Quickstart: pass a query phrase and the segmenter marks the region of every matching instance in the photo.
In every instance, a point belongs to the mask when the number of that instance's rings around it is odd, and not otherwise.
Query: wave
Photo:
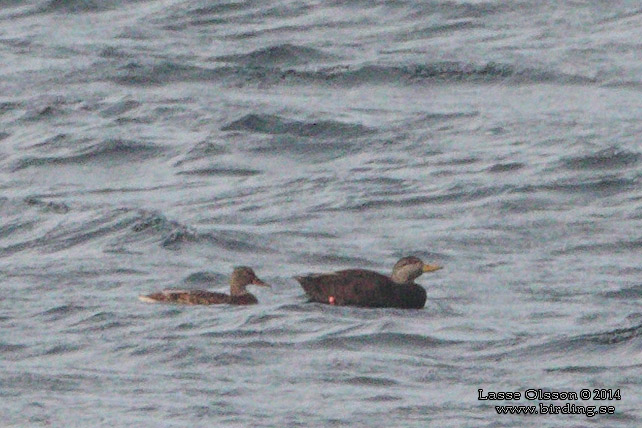
[[[37,249],[42,252],[51,253],[65,250],[100,239],[105,240],[108,248],[128,244],[139,244],[146,241],[158,244],[165,249],[176,250],[190,244],[204,244],[231,251],[248,252],[265,252],[270,250],[253,243],[255,237],[250,234],[237,231],[223,230],[208,232],[200,232],[178,222],[169,220],[160,214],[146,211],[121,208],[99,213],[75,213],[74,219],[65,217],[63,221],[56,224],[55,229],[42,231],[35,237],[18,242],[14,239],[10,246],[0,247],[0,257],[8,256],[24,250]],[[7,237],[23,229],[29,230],[34,222],[26,223],[12,223],[0,229],[0,237]]]
[[[19,344],[15,344],[3,342],[0,342],[0,351],[6,359],[7,354],[18,352],[27,348],[29,347],[27,345]]]
[[[38,151],[39,153],[48,152],[56,152],[57,150],[66,149],[72,150],[80,146],[90,143],[89,138],[76,138],[71,134],[59,133],[54,135],[45,137],[42,141],[37,142],[28,147]]]
[[[123,162],[134,162],[144,160],[158,155],[165,150],[161,147],[155,144],[126,140],[107,140],[80,150],[76,154],[65,156],[31,157],[27,157],[19,160],[15,165],[13,169],[15,171],[31,167],[58,165],[84,164],[90,162],[96,162],[109,164],[114,161]]]
[[[174,163],[174,166],[177,167],[189,162],[195,161],[222,154],[227,153],[228,149],[224,146],[206,141],[204,141],[197,144],[191,149],[187,153],[182,159]]]
[[[412,80],[428,79],[452,81],[492,82],[501,81],[505,83],[542,83],[546,82],[569,83],[592,83],[593,79],[580,76],[526,67],[522,68],[504,63],[489,62],[485,64],[472,64],[456,62],[443,62],[434,64],[420,65],[413,65],[401,68],[405,78]]]
[[[499,163],[494,165],[488,169],[489,172],[498,173],[515,171],[521,169],[525,167],[525,164],[518,162],[510,162],[508,163]]]
[[[60,102],[56,102],[43,106],[30,109],[26,112],[22,118],[22,120],[27,122],[38,121],[44,119],[52,118],[66,114],[67,112],[66,108],[61,107],[62,103]]]
[[[100,116],[107,118],[115,117],[134,109],[142,105],[141,103],[133,100],[125,100],[114,103],[100,111]]]
[[[14,235],[23,232],[31,230],[35,225],[36,227],[37,222],[33,220],[24,221],[16,219],[16,220],[8,222],[0,226],[0,239],[5,239],[10,238]],[[4,249],[0,248],[0,253],[1,255]]]
[[[205,168],[195,168],[197,169],[179,171],[177,174],[182,175],[210,176],[217,176],[240,177],[248,177],[258,175],[263,171],[252,169],[234,168],[212,167],[207,167]]]
[[[481,1],[481,2],[442,0],[434,0],[424,2],[412,3],[412,12],[408,17],[415,18],[426,18],[431,15],[438,14],[448,19],[482,18],[483,17],[511,11],[523,6],[518,2],[497,2]]]
[[[57,306],[41,313],[40,315],[45,316],[49,322],[50,322],[66,318],[67,317],[82,312],[88,308],[80,306],[73,304],[67,304],[65,305]]]
[[[64,344],[59,344],[61,345],[56,345],[44,351],[43,351],[41,355],[49,356],[54,355],[60,355],[64,354],[78,351],[84,348],[80,345]]]
[[[236,86],[255,85],[283,85],[299,83],[304,84],[330,84],[334,86],[354,86],[358,85],[391,83],[412,85],[432,82],[451,83],[494,83],[499,82],[509,84],[547,83],[570,84],[588,84],[599,83],[596,79],[583,76],[494,62],[478,64],[450,61],[423,64],[391,65],[366,64],[360,65],[339,65],[311,70],[301,70],[293,68],[282,68],[278,66],[294,60],[282,51],[277,53],[260,51],[228,57],[244,64],[211,68],[168,61],[146,63],[134,60],[121,67],[107,78],[120,84],[141,86],[166,84],[181,81],[218,81],[222,83]],[[260,55],[273,57],[274,64],[268,65],[261,61],[251,59]],[[318,59],[320,53],[310,55]]]
[[[620,240],[613,242],[579,245],[552,252],[552,254],[556,255],[575,254],[583,252],[602,254],[616,254],[619,252],[638,251],[642,249],[642,238],[638,239],[626,240]]]
[[[113,2],[98,0],[48,0],[41,9],[41,12],[72,12],[76,13],[81,12],[93,12],[107,10],[113,7]]]
[[[573,353],[586,356],[592,353],[600,354],[613,351],[617,348],[622,347],[623,352],[630,352],[637,356],[639,355],[638,347],[642,346],[642,324],[630,327],[613,329],[603,332],[579,335],[550,341],[542,344],[532,345],[517,348],[513,350],[504,352],[497,354],[488,355],[484,357],[493,361],[497,361],[507,358],[521,359],[526,355],[530,356],[543,355],[550,359],[556,358],[555,356],[566,357]],[[635,363],[628,358],[626,361],[630,363]]]
[[[345,123],[331,120],[308,122],[292,120],[273,115],[261,114],[249,114],[222,127],[221,131],[246,131],[258,133],[274,135],[287,134],[303,137],[321,137],[325,138],[338,137],[353,137],[369,134],[373,131],[363,125],[357,124]]]
[[[311,340],[305,343],[308,347],[326,349],[330,348],[339,349],[350,349],[355,350],[374,345],[378,347],[386,346],[394,348],[402,348],[406,350],[410,348],[427,349],[443,346],[452,346],[460,344],[460,341],[449,340],[414,334],[392,333],[383,332],[381,333],[363,334],[359,335],[323,337]]]
[[[597,152],[575,157],[566,158],[562,161],[562,165],[566,168],[572,170],[585,170],[608,169],[617,169],[634,166],[638,164],[642,158],[642,154],[638,152],[633,152],[619,149],[615,147],[610,147]]]
[[[321,70],[315,73],[299,72],[302,77],[308,76],[335,83],[353,84],[385,82],[393,81],[409,83],[419,83],[423,81],[464,82],[494,82],[501,81],[505,83],[538,83],[547,82],[570,83],[593,83],[594,79],[532,68],[520,68],[507,64],[492,62],[484,64],[475,64],[447,61],[424,64],[413,64],[401,66],[387,65],[364,65],[356,67],[346,66],[335,67]]]
[[[125,6],[133,1],[115,0],[49,0],[40,8],[39,12],[47,13],[52,12],[78,13],[97,12],[110,10],[118,7],[124,4]],[[132,2],[140,2],[147,1],[149,0],[135,0]]]
[[[123,85],[145,86],[166,84],[174,82],[195,81],[207,81],[220,79],[226,76],[225,70],[207,68],[182,64],[170,61],[155,62],[149,63],[132,61],[121,67],[112,75],[108,77],[110,80]]]
[[[240,2],[229,2],[212,4],[208,4],[205,6],[200,6],[194,9],[188,11],[189,14],[195,16],[204,16],[214,14],[221,14],[229,12],[234,12],[245,9],[245,8],[254,7],[257,3],[253,1],[244,1]]]
[[[614,175],[608,175],[603,177],[589,178],[585,180],[579,180],[576,178],[556,181],[556,182],[539,185],[528,185],[516,188],[511,192],[532,194],[540,191],[554,191],[568,193],[592,193],[606,196],[636,188],[639,180],[632,178],[625,178]]]
[[[42,374],[31,372],[21,369],[18,373],[14,373],[7,371],[3,379],[4,386],[10,391],[16,391],[21,395],[26,391],[30,391],[38,387],[40,391],[45,391],[56,394],[78,392],[81,384],[86,376],[71,374],[62,374],[54,372],[49,372]]]
[[[379,209],[391,207],[407,207],[418,206],[428,204],[450,204],[458,202],[469,202],[481,200],[502,194],[510,190],[510,186],[506,185],[502,186],[497,186],[467,190],[463,190],[457,187],[452,188],[446,193],[435,195],[418,195],[399,198],[373,199],[369,199],[348,205],[334,208],[329,209],[342,211],[344,210],[359,211],[370,209]]]
[[[483,26],[471,20],[469,20],[451,23],[441,24],[435,25],[431,25],[409,32],[404,31],[403,33],[398,35],[394,38],[396,42],[430,38],[434,36],[457,31],[478,28]]]
[[[232,251],[249,252],[269,251],[253,243],[251,234],[235,231],[198,232],[192,228],[175,221],[169,220],[162,215],[157,213],[149,213],[143,212],[141,216],[133,223],[131,230],[137,234],[144,233],[151,233],[155,236],[160,235],[159,239],[162,247],[168,249],[177,250],[188,244],[206,244]]]
[[[386,387],[393,387],[399,384],[399,381],[393,379],[382,377],[360,376],[356,376],[352,377],[348,377],[347,379],[338,380],[342,383],[359,387],[365,386]]]
[[[642,298],[642,284],[636,286],[625,288],[619,290],[606,292],[601,295],[608,298],[627,299],[638,299]],[[638,244],[638,248],[642,248],[642,239]]]
[[[253,51],[246,54],[240,54],[220,56],[214,59],[218,61],[233,62],[238,64],[254,66],[292,66],[324,61],[333,59],[337,59],[333,55],[327,54],[320,50],[308,47],[289,44],[284,44],[273,46]]]
[[[253,9],[258,5],[253,1],[245,1],[241,2],[217,2],[213,4],[203,4],[203,2],[199,2],[193,7],[188,3],[182,3],[176,7],[163,19],[170,24],[165,24],[163,28],[174,31],[180,31],[192,27],[198,27],[228,23],[232,19],[229,15],[233,13],[237,14],[245,9]]]
[[[642,324],[630,327],[614,329],[606,332],[583,335],[568,340],[568,343],[573,345],[584,346],[588,344],[603,345],[616,345],[633,341],[642,338]]]
[[[33,197],[28,197],[24,199],[25,204],[37,207],[46,212],[51,212],[59,214],[67,214],[70,210],[70,206],[62,202],[48,201],[44,201],[40,199]]]
[[[601,86],[608,88],[628,89],[633,90],[642,90],[642,81],[622,80],[616,80],[618,81],[613,81],[605,83]]]
[[[112,236],[115,232],[125,230],[135,219],[128,215],[127,211],[122,209],[117,209],[106,213],[102,213],[95,215],[88,219],[60,223],[56,224],[54,229],[41,232],[41,235],[34,238],[15,243],[6,247],[0,247],[0,257],[7,256],[25,250],[36,248],[44,252],[54,252],[71,248],[99,238]]]
[[[77,221],[66,224],[58,225],[55,230],[49,232],[44,235],[39,243],[43,250],[50,252],[60,251],[104,237],[110,238],[117,232],[126,230],[135,220],[125,209],[117,209],[100,215],[88,220]]]
[[[4,115],[6,113],[16,110],[21,106],[16,102],[2,101],[4,102],[0,102],[0,115]]]
[[[227,280],[227,276],[216,273],[210,272],[194,272],[186,277],[183,281],[184,283],[189,284],[209,285],[213,283],[225,283]]]
[[[334,138],[324,139],[299,137],[295,135],[277,135],[266,141],[262,141],[254,142],[252,146],[248,148],[249,151],[264,154],[270,154],[275,152],[284,153],[288,152],[295,156],[298,155],[308,158],[312,156],[318,161],[338,158],[350,153],[352,145],[351,141],[347,138]]]
[[[373,267],[377,265],[373,261],[363,258],[343,255],[339,255],[316,253],[309,253],[301,252],[295,257],[304,259],[309,264],[324,265],[322,264],[356,267],[354,266],[365,267]]]

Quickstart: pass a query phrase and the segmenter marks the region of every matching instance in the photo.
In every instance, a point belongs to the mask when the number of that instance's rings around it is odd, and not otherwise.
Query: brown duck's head
[[[403,257],[394,265],[391,278],[394,282],[399,284],[411,282],[413,281],[425,272],[432,272],[440,269],[443,267],[436,265],[426,264],[421,259],[411,256],[409,257]]]
[[[231,291],[231,295],[237,295],[246,294],[246,285],[255,285],[259,286],[270,287],[270,285],[264,282],[256,276],[255,272],[251,268],[244,266],[239,266],[234,268],[233,272],[230,279]]]

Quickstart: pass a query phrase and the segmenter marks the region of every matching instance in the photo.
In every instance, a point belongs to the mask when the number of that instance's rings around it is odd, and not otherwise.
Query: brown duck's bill
[[[251,284],[259,286],[268,287],[272,288],[270,287],[272,286],[264,282],[258,278],[255,277],[252,281]]]
[[[442,269],[443,267],[438,265],[424,264],[423,267],[423,272],[431,272]]]

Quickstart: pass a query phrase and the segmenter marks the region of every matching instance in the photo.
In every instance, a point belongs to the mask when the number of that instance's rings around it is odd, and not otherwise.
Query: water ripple
[[[139,162],[152,157],[158,156],[163,153],[164,149],[158,145],[125,140],[106,140],[104,142],[90,146],[84,149],[76,151],[76,154],[61,156],[39,157],[26,157],[18,161],[14,167],[14,171],[32,167],[82,165],[89,163],[101,164],[117,162]]]
[[[247,131],[274,135],[285,134],[289,134],[302,137],[311,137],[330,138],[340,136],[344,138],[348,138],[352,136],[361,136],[373,132],[362,125],[354,124],[349,124],[333,121],[325,121],[305,122],[286,119],[278,116],[261,114],[249,114],[224,126],[222,131]]]

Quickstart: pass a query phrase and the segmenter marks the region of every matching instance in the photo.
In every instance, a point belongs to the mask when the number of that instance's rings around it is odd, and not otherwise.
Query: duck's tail
[[[137,298],[141,301],[147,303],[158,303],[161,301],[156,298],[154,298],[154,295],[141,295]]]

